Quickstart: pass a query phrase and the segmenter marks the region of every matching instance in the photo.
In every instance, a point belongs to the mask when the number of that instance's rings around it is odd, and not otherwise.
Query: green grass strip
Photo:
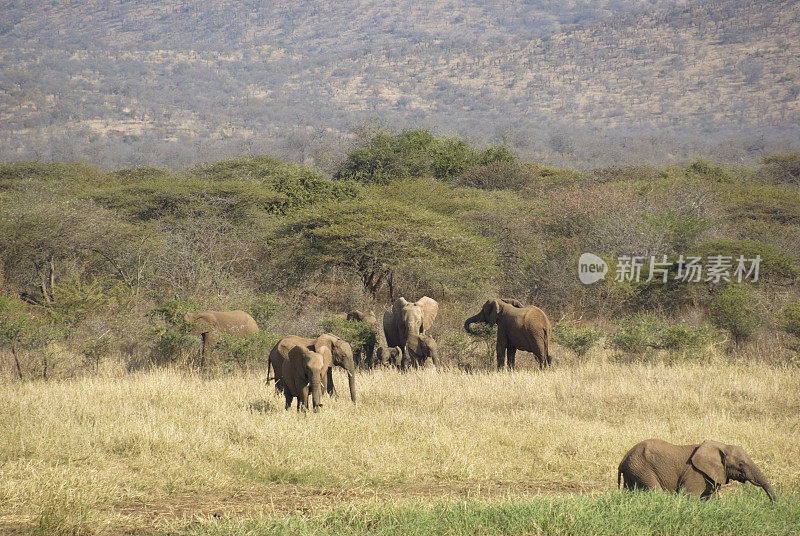
[[[236,518],[187,527],[183,534],[208,536],[231,535],[344,535],[416,535],[423,536],[478,535],[576,535],[644,536],[665,535],[673,536],[732,535],[781,535],[800,534],[800,494],[783,495],[772,505],[756,487],[735,492],[714,500],[703,501],[680,494],[619,492],[597,496],[558,496],[503,500],[488,502],[475,500],[439,501],[429,504],[418,501],[397,504],[373,503],[343,506],[327,512],[274,519],[266,518]]]

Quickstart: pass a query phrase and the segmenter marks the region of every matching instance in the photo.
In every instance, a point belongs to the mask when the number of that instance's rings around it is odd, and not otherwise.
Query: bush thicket
[[[124,356],[129,365],[190,362],[200,343],[180,326],[186,309],[247,309],[265,332],[257,341],[221,341],[214,353],[221,364],[260,360],[272,337],[292,333],[310,336],[322,332],[322,320],[333,312],[364,306],[385,311],[395,297],[433,296],[442,306],[436,328],[443,356],[460,364],[467,354],[473,362],[490,367],[495,342],[463,334],[463,313],[491,297],[511,295],[541,307],[553,319],[572,312],[587,319],[622,320],[611,345],[624,350],[684,348],[714,338],[701,329],[666,321],[666,317],[706,315],[741,345],[758,338],[761,322],[793,331],[793,304],[800,295],[800,196],[792,179],[794,156],[776,155],[757,168],[732,167],[699,160],[682,165],[607,168],[590,174],[527,163],[521,164],[502,146],[476,148],[457,137],[438,137],[425,130],[376,133],[347,155],[335,180],[327,180],[320,171],[262,155],[224,160],[179,171],[147,167],[108,172],[82,164],[26,162],[0,164],[0,297],[8,300],[5,312],[23,323],[5,321],[3,372],[16,376],[9,341],[13,340],[25,378],[54,373],[53,364],[84,360],[83,368],[97,370],[107,356]],[[759,280],[746,286],[680,282],[671,266],[667,283],[646,280],[615,282],[615,259],[624,254],[723,256],[761,259]],[[584,286],[576,277],[576,258],[590,250],[610,262],[606,280]],[[598,334],[560,326],[554,338],[581,354]]]

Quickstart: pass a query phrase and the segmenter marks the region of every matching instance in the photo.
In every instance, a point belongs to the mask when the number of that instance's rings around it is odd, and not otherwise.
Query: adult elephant
[[[274,346],[269,355],[268,374],[269,381],[269,369],[273,370],[276,389],[281,392],[284,387],[282,375],[283,365],[293,347],[300,346],[319,353],[331,356],[326,361],[323,380],[325,388],[331,396],[336,393],[333,381],[332,366],[339,366],[347,372],[351,399],[355,404],[356,398],[355,366],[352,348],[348,342],[330,333],[325,333],[314,339],[295,336],[288,336],[282,339]]]
[[[514,368],[516,351],[520,350],[532,352],[536,357],[541,369],[551,364],[551,358],[549,354],[549,339],[551,331],[551,324],[545,313],[540,309],[534,306],[525,306],[517,300],[503,299],[494,299],[486,302],[479,313],[470,317],[465,321],[464,328],[468,333],[472,333],[469,325],[480,322],[497,326],[497,365],[499,369],[505,367],[507,354],[509,368]]]
[[[324,355],[302,346],[296,346],[289,351],[288,358],[284,362],[282,368],[282,375],[285,399],[285,409],[289,409],[294,398],[296,398],[298,412],[302,407],[307,410],[309,406],[309,394],[311,395],[314,411],[323,406],[321,401],[325,360]]]
[[[393,304],[392,311],[385,312],[383,318],[383,327],[387,345],[389,347],[399,346],[403,352],[403,363],[424,362],[429,356],[437,366],[438,364],[438,352],[431,353],[431,349],[435,347],[435,341],[429,336],[424,336],[433,324],[438,313],[438,303],[430,297],[425,296],[414,302],[409,302],[403,297],[398,298]]]
[[[622,484],[625,489],[661,489],[671,491],[681,490],[707,498],[713,495],[721,485],[733,480],[741,482],[749,482],[762,488],[773,502],[775,498],[775,493],[769,481],[761,470],[741,447],[707,440],[700,444],[684,445],[675,445],[659,439],[649,439],[636,444],[623,458],[618,468],[618,487]]]
[[[201,368],[203,367],[207,348],[212,348],[218,340],[220,333],[235,336],[242,336],[256,333],[260,330],[254,319],[247,313],[241,310],[223,311],[208,311],[188,312],[183,317],[184,322],[191,325],[190,334],[195,335],[200,335],[202,343],[201,350]]]

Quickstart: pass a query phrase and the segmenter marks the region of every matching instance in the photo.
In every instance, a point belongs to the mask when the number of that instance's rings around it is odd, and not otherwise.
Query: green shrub
[[[183,364],[189,363],[189,357],[194,350],[195,352],[198,345],[198,337],[190,334],[190,328],[188,324],[183,323],[176,326],[167,326],[163,325],[155,327],[151,331],[151,335],[156,341],[151,351],[151,362],[156,365]]]
[[[757,312],[758,304],[756,296],[752,289],[744,285],[728,285],[717,294],[712,300],[709,307],[709,315],[712,322],[718,327],[729,331],[737,344],[752,337],[763,322]]]
[[[761,256],[759,271],[759,282],[763,279],[768,280],[777,277],[795,279],[799,272],[797,259],[788,254],[782,249],[767,243],[751,240],[718,239],[700,243],[694,250],[697,255],[701,256],[706,260],[713,255],[729,256],[733,265],[730,274],[732,281],[737,264],[737,260],[741,255],[747,260]],[[749,261],[745,267],[749,267]]]
[[[718,340],[718,335],[712,330],[705,326],[696,328],[686,324],[672,324],[651,313],[637,313],[623,318],[618,322],[619,330],[612,336],[611,341],[612,346],[629,353],[643,353],[646,349],[669,350],[676,351],[700,347]]]
[[[176,298],[167,300],[160,305],[148,310],[146,315],[157,322],[150,330],[150,338],[156,341],[151,350],[151,362],[156,365],[181,364],[188,362],[189,352],[198,345],[198,337],[190,334],[191,326],[182,320],[186,312],[193,311],[199,308],[197,301],[193,299],[185,300]]]
[[[784,183],[791,183],[796,184],[800,183],[800,154],[796,153],[786,153],[782,154],[777,154],[765,157],[762,160],[763,165],[762,176],[771,181],[777,184]]]
[[[582,328],[578,327],[573,324],[564,322],[556,324],[553,328],[553,340],[559,344],[568,348],[575,352],[579,356],[583,356],[603,335],[601,331],[593,328]]]
[[[800,337],[800,300],[792,302],[785,305],[781,312],[782,320],[781,326],[783,330],[797,337]]]
[[[512,190],[519,190],[533,183],[537,178],[535,174],[519,166],[505,162],[499,162],[491,164],[476,166],[467,169],[455,178],[454,185],[465,186],[489,190],[505,189]]]
[[[191,311],[195,311],[199,309],[199,305],[196,299],[183,299],[176,298],[166,300],[160,305],[154,307],[147,311],[146,315],[150,317],[160,318],[172,325],[179,325],[183,322],[183,318],[186,313]]]
[[[478,322],[470,325],[469,335],[475,340],[480,341],[483,351],[478,357],[479,366],[482,368],[493,368],[496,364],[496,353],[497,325]]]
[[[270,351],[282,337],[266,330],[261,330],[256,333],[243,336],[232,336],[223,334],[213,349],[215,360],[224,364],[235,364],[239,366],[257,365],[267,366]]]
[[[131,219],[144,221],[164,218],[216,217],[226,219],[237,224],[263,212],[271,214],[284,214],[293,208],[309,205],[320,201],[352,199],[358,196],[358,186],[345,182],[336,183],[324,179],[320,172],[310,167],[284,163],[269,157],[254,157],[219,161],[210,165],[193,168],[183,175],[162,174],[147,168],[137,176],[137,180],[110,187],[94,194],[93,199],[107,208],[121,212]]]
[[[338,317],[330,317],[323,320],[322,324],[322,328],[324,332],[333,334],[347,341],[351,345],[354,350],[365,347],[375,347],[376,343],[376,337],[375,328],[372,323],[356,320],[349,320]]]
[[[689,164],[686,169],[687,174],[699,176],[704,179],[716,182],[731,182],[734,180],[734,176],[732,172],[721,165],[702,159],[698,159]]]
[[[651,225],[655,228],[669,231],[665,238],[665,240],[673,250],[679,253],[685,253],[693,246],[704,232],[711,226],[711,222],[707,219],[690,215],[682,215],[673,209],[669,209],[661,213],[648,218]]]
[[[437,138],[426,129],[409,129],[398,133],[383,131],[377,133],[366,143],[350,152],[333,177],[338,180],[346,179],[366,183],[385,184],[393,180],[403,178],[432,176],[440,180],[448,180],[458,175],[471,166],[484,165],[501,162],[511,163],[516,159],[505,146],[489,147],[479,151],[474,149],[463,139],[456,137],[447,137]]]

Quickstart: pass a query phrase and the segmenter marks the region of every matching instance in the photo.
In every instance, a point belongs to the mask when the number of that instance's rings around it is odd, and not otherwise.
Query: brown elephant
[[[202,343],[200,368],[203,367],[207,348],[212,348],[218,340],[220,333],[235,336],[249,335],[259,331],[258,325],[252,317],[244,311],[239,310],[225,311],[210,311],[188,312],[184,315],[183,320],[192,326],[190,331],[191,335],[200,335]]]
[[[354,320],[366,322],[373,324],[376,322],[376,317],[375,312],[371,310],[365,313],[359,310],[352,310],[346,314],[346,320]]]
[[[308,410],[309,406],[308,399],[311,394],[314,411],[323,406],[321,402],[324,370],[325,366],[325,356],[321,353],[315,352],[303,346],[295,346],[289,351],[288,358],[283,362],[282,369],[283,390],[286,402],[285,408],[288,410],[291,406],[293,399],[297,398],[297,410],[301,410],[301,404],[304,409]]]
[[[376,357],[375,361],[377,365],[386,366],[400,366],[402,357],[402,350],[398,345],[393,347],[379,347],[376,351]]]
[[[282,367],[292,348],[301,346],[313,351],[322,352],[323,348],[327,349],[331,357],[324,370],[323,385],[330,396],[336,393],[333,382],[332,366],[342,367],[347,372],[351,399],[355,404],[356,398],[355,366],[352,348],[348,342],[330,333],[325,333],[314,339],[295,336],[288,336],[282,339],[274,346],[269,355],[268,374],[269,381],[269,369],[273,369],[276,388],[279,392],[283,390]]]
[[[403,361],[401,361],[401,368],[416,367],[424,366],[428,358],[430,358],[434,366],[438,366],[439,362],[438,344],[434,338],[427,334],[421,334],[416,337],[409,337],[407,345],[407,353]]]
[[[486,302],[479,313],[465,320],[464,329],[471,334],[470,325],[479,322],[497,326],[497,365],[499,369],[505,367],[507,354],[509,368],[514,368],[516,351],[520,350],[532,352],[536,357],[541,369],[551,364],[551,357],[549,353],[549,340],[551,332],[551,324],[545,313],[540,309],[534,306],[525,306],[516,300],[504,299],[495,299]]]
[[[438,313],[438,303],[430,297],[424,296],[416,302],[409,302],[403,297],[397,299],[393,304],[392,312],[385,312],[383,318],[383,328],[386,341],[388,347],[399,346],[403,351],[402,364],[410,364],[422,362],[429,357],[433,360],[434,365],[438,365],[438,352],[430,353],[432,349],[436,348],[434,339],[429,336],[423,337],[433,324]]]
[[[671,491],[681,490],[707,498],[714,494],[721,485],[733,480],[741,482],[749,482],[764,489],[771,501],[775,499],[773,488],[764,474],[741,447],[707,440],[700,444],[686,445],[674,445],[659,439],[648,439],[637,444],[629,450],[620,463],[618,470],[618,487],[623,483],[625,489],[661,489]]]

